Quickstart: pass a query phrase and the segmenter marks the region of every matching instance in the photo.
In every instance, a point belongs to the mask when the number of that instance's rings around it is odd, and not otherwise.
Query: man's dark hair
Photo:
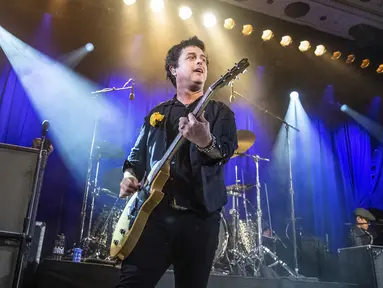
[[[204,52],[205,52],[205,43],[196,36],[193,36],[187,40],[183,40],[178,44],[169,49],[165,61],[165,68],[167,77],[165,78],[170,79],[170,80],[175,88],[176,86],[176,77],[170,72],[170,68],[171,66],[175,68],[177,68],[180,55],[181,55],[183,49],[187,47],[194,46],[198,47],[199,48]],[[208,66],[208,62],[207,60],[207,64]]]

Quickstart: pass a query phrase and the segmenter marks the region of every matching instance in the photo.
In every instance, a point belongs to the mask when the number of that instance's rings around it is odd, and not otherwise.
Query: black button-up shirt
[[[238,146],[234,113],[222,102],[211,100],[205,109],[205,117],[210,124],[210,131],[215,137],[217,146],[223,159],[213,159],[197,149],[196,145],[186,141],[180,148],[171,162],[171,177],[166,184],[163,192],[175,198],[178,205],[194,210],[209,213],[216,211],[224,206],[228,202],[224,180],[224,165],[231,157]],[[180,117],[185,116],[194,109],[195,101],[188,108],[175,98],[158,105],[146,116],[136,143],[124,164],[123,171],[131,167],[140,181],[144,173],[148,173],[163,156],[175,137],[178,133],[178,122]],[[150,117],[156,112],[165,116],[162,122],[155,126],[150,124]]]

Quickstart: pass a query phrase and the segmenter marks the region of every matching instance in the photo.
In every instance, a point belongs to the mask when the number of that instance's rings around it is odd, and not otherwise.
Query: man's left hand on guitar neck
[[[209,122],[205,119],[204,115],[204,111],[198,119],[191,113],[189,113],[187,118],[182,116],[179,120],[179,130],[183,137],[184,137],[188,140],[196,145],[201,148],[205,148],[209,146],[212,142],[213,138],[210,132],[210,126]]]

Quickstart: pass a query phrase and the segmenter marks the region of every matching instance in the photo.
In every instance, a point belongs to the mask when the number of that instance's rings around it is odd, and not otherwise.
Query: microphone
[[[129,98],[130,100],[134,100],[135,96],[134,89],[135,91],[135,83],[133,79],[131,86],[131,93],[129,94]]]
[[[234,102],[232,101],[235,100],[234,90],[233,83],[231,83],[231,92],[229,100],[230,103]]]
[[[46,136],[46,134],[48,130],[50,124],[48,120],[44,120],[42,123],[42,136]]]

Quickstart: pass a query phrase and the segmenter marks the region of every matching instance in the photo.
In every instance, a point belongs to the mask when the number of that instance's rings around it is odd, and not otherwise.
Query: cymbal
[[[232,184],[234,185],[227,186],[226,189],[228,191],[237,192],[241,192],[247,190],[256,186],[257,185],[251,184]]]
[[[254,133],[250,131],[246,130],[237,130],[238,148],[234,153],[234,155],[230,158],[232,158],[239,156],[235,153],[245,153],[254,143],[256,139],[256,137]]]
[[[126,155],[125,151],[119,146],[110,142],[104,141],[103,142],[99,144],[97,148],[99,156],[102,158],[116,159],[120,159],[125,157]]]

